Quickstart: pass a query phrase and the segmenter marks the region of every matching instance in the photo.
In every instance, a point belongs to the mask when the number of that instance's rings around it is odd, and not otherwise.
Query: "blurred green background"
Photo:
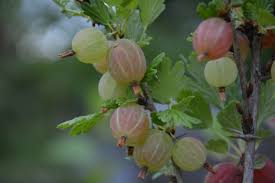
[[[57,6],[50,0],[0,0],[1,9],[0,16],[0,113],[1,118],[0,139],[0,183],[131,183],[135,182],[138,169],[132,162],[124,160],[125,151],[116,148],[114,140],[111,136],[108,122],[101,123],[92,130],[89,134],[76,137],[71,137],[65,132],[56,129],[56,125],[63,121],[80,115],[84,115],[97,110],[100,102],[97,90],[97,83],[100,77],[91,65],[86,65],[79,62],[74,58],[58,61],[57,54],[69,48],[72,37],[79,30],[90,25],[86,20],[74,17],[69,19],[62,14]],[[177,59],[180,53],[188,54],[192,48],[190,43],[186,42],[186,37],[196,26],[200,20],[196,14],[195,9],[200,0],[166,0],[167,9],[154,24],[150,27],[149,32],[153,37],[152,45],[144,50],[148,59],[165,50],[172,58]],[[206,172],[202,171],[186,176],[186,182],[202,182],[203,176]],[[160,178],[155,182],[167,182],[166,178]],[[150,178],[145,182],[151,182]]]

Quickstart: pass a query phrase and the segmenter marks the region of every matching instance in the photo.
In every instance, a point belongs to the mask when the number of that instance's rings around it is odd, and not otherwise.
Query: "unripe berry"
[[[149,124],[149,119],[148,115],[145,110],[144,107],[136,104],[131,104],[129,105],[117,108],[113,113],[111,117],[110,124],[110,128],[111,126],[113,136],[118,139],[118,144],[116,144],[120,147],[124,146],[126,144],[129,146],[134,146],[138,144],[143,143],[145,139],[148,134]]]
[[[242,173],[240,169],[233,164],[231,163],[221,163],[215,166],[214,165],[214,169],[215,173],[208,172],[207,177],[206,175],[204,183],[241,183],[242,181]]]
[[[211,85],[218,88],[219,90],[219,96],[222,102],[226,100],[225,91],[225,87],[228,86],[233,83],[236,79],[238,74],[238,70],[236,65],[234,61],[231,59],[227,57],[222,57],[222,58],[210,61],[206,64],[204,72],[205,77],[207,82]]]
[[[113,99],[115,99],[121,97],[126,96],[127,86],[122,84],[117,83],[112,77],[109,72],[106,72],[101,78],[98,85],[98,89],[100,97],[104,100]]]
[[[117,81],[121,83],[126,83],[128,84],[132,82],[138,82],[142,80],[146,71],[146,62],[145,57],[142,50],[141,49],[137,44],[132,41],[125,39],[120,39],[115,42],[109,54],[109,70],[113,78]]]
[[[108,43],[106,38],[104,34],[99,30],[95,28],[87,28],[78,32],[74,37],[72,41],[72,48],[75,53],[76,57],[82,62],[90,64],[96,63],[101,61],[106,57],[108,49]]]
[[[275,81],[275,61],[274,59],[271,69],[271,76],[273,81]]]
[[[206,149],[202,143],[198,140],[194,138],[190,137],[186,137],[177,141],[174,147],[173,146],[172,156],[173,160],[179,168],[180,168],[185,171],[195,171],[201,168],[204,164],[206,160],[206,153],[207,155]]]
[[[254,172],[254,183],[274,183],[275,181],[275,166],[271,160],[268,160],[265,165],[262,169],[255,169]]]
[[[93,64],[96,70],[97,71],[102,74],[106,73],[108,70],[108,63],[107,54],[105,58],[104,56],[104,59],[97,63]],[[108,41],[108,50],[111,48],[114,43],[113,41]]]
[[[233,34],[231,24],[227,22],[220,18],[209,18],[201,23],[196,30],[193,37],[193,47],[197,53],[198,55],[198,60],[201,61],[206,58],[209,59],[216,59],[221,57],[225,55],[229,50],[232,45],[233,41]]]
[[[223,87],[225,87],[231,84],[236,80],[238,73],[237,67],[234,61],[231,59],[227,57],[222,57],[222,58],[215,60],[210,61],[206,64],[204,72],[205,77],[207,82],[211,85],[218,88]]]
[[[153,129],[154,130],[150,130],[150,132],[144,143],[144,144],[135,147],[133,156],[135,160],[139,167],[143,168],[146,167],[149,171],[153,172],[158,170],[163,167],[166,163],[171,157],[171,151],[173,146],[173,142],[171,138],[168,134],[164,132],[159,130]]]

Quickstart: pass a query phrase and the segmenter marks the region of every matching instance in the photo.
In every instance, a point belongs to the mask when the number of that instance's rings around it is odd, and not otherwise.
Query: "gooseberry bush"
[[[105,131],[110,132],[116,140],[118,147],[128,149],[126,156],[141,169],[138,178],[145,179],[152,174],[154,179],[161,175],[169,177],[171,182],[183,183],[182,172],[194,172],[204,169],[205,173],[204,183],[259,183],[275,183],[275,166],[271,158],[258,153],[261,142],[272,135],[272,131],[265,125],[275,114],[275,4],[275,0],[213,0],[207,3],[199,3],[196,10],[202,21],[183,44],[191,44],[194,49],[188,56],[180,55],[178,61],[174,61],[162,51],[151,60],[144,53],[144,48],[149,47],[152,39],[147,30],[165,9],[165,0],[53,0],[67,17],[76,16],[82,16],[91,22],[91,26],[80,31],[73,37],[71,49],[60,54],[61,58],[75,56],[79,61],[92,66],[102,75],[98,85],[99,96],[104,100],[99,111],[92,114],[75,118],[57,125],[59,129],[70,129],[70,135],[78,135],[90,132],[95,125],[109,118],[110,128]],[[216,164],[210,163],[214,159],[220,162]],[[161,111],[157,106],[162,103]]]

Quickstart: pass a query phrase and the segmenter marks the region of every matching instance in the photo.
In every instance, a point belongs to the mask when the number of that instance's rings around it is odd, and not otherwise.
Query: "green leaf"
[[[153,98],[161,103],[170,103],[171,99],[175,99],[183,88],[184,86],[183,80],[184,74],[184,65],[181,61],[177,62],[173,65],[171,60],[167,57],[160,56],[160,60],[159,58],[156,64],[156,65],[160,65],[157,68],[157,79],[152,80],[149,84],[149,89],[151,90]],[[158,63],[161,62],[160,64]]]
[[[144,31],[141,21],[140,16],[140,12],[137,10],[130,15],[130,16],[127,21],[125,33],[125,38],[131,39],[132,40],[136,42],[137,42],[142,39],[143,33],[143,29]]]
[[[100,113],[95,113],[90,115],[77,117],[73,119],[62,123],[57,126],[57,128],[62,129],[71,129],[69,134],[73,136],[89,132],[98,122],[102,120],[105,114],[98,112]]]
[[[228,145],[226,141],[222,139],[213,139],[209,140],[206,146],[206,148],[210,151],[216,152],[217,153],[224,154],[228,153],[228,149],[229,149]]]
[[[174,105],[173,108],[175,107],[176,109],[184,111],[187,114],[203,122],[199,123],[201,124],[197,124],[193,125],[193,128],[198,128],[200,129],[205,128],[209,128],[212,124],[213,118],[212,120],[212,115],[209,104],[201,95],[200,93],[196,92],[192,92],[184,90],[183,90],[177,98],[178,104]],[[185,103],[185,107],[184,105]]]
[[[188,128],[192,128],[193,123],[194,124],[198,124],[202,122],[198,119],[192,117],[185,113],[175,109],[167,109],[169,110],[162,111],[157,114],[159,119],[163,122],[165,123],[169,123],[176,126],[183,126]]]
[[[151,63],[147,69],[147,70],[144,77],[143,81],[148,82],[152,81],[153,79],[157,79],[158,68],[161,63],[164,59],[165,57],[165,53],[163,52],[161,53],[154,58]]]
[[[120,98],[107,100],[103,103],[101,107],[104,108],[111,109],[115,109],[121,106],[126,105],[130,103],[136,103],[138,99],[136,98],[128,98],[130,99],[122,97]]]
[[[201,18],[206,19],[210,17],[216,17],[224,10],[226,6],[225,5],[224,0],[212,0],[207,4],[203,2],[204,3],[199,3],[197,7],[197,12]]]
[[[103,24],[104,25],[108,27],[110,27],[111,22],[112,18],[111,8],[105,4],[102,0],[94,0],[89,3],[85,2],[81,3],[81,7],[83,10],[85,15],[89,16],[91,19],[97,23]]]
[[[164,10],[165,9],[164,0],[139,0],[139,7],[141,11],[141,17],[144,27],[146,27],[155,21],[155,20]]]
[[[82,11],[79,7],[75,2],[74,0],[53,0],[53,2],[55,2],[61,9],[62,13],[63,13],[68,16],[70,17],[71,16],[84,16],[83,12]]]
[[[260,96],[260,101],[258,117],[257,123],[258,127],[269,118],[271,117],[275,117],[275,83],[270,80],[263,84],[262,84]]]
[[[254,168],[256,169],[260,169],[264,168],[264,165],[265,167],[267,160],[268,162],[268,158],[264,155],[256,155],[254,164]]]
[[[218,113],[217,117],[218,121],[221,125],[224,130],[234,129],[239,130],[241,130],[242,117],[238,112],[236,108],[236,104],[239,103],[235,101],[231,101],[225,108]]]

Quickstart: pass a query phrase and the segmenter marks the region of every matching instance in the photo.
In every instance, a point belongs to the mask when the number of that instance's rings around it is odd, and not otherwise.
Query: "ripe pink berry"
[[[275,166],[271,160],[268,160],[265,165],[262,169],[255,169],[254,172],[254,183],[274,183],[275,181]]]
[[[125,39],[121,39],[117,41],[116,41],[110,51],[109,56],[109,71],[114,79],[118,82],[128,84],[132,82],[138,82],[142,80],[146,71],[146,62],[145,57],[142,50],[141,49],[137,44],[132,41]]]
[[[144,179],[147,170],[152,171],[156,171],[163,167],[167,161],[171,158],[171,152],[173,145],[172,139],[171,138],[168,134],[164,132],[159,130],[153,129],[154,130],[150,130],[150,133],[143,144],[135,147],[133,156],[138,166],[142,168],[142,170],[139,175],[138,177],[142,179]]]
[[[206,175],[204,183],[241,183],[242,181],[242,173],[240,169],[238,167],[231,163],[221,163],[219,164],[214,166],[214,168],[213,168],[215,172],[214,174],[210,172],[208,172],[207,177]]]
[[[204,59],[216,59],[221,57],[225,55],[229,50],[232,45],[233,39],[233,34],[231,24],[227,22],[220,18],[209,18],[201,23],[196,30],[193,37],[193,47],[197,53],[198,55],[198,60],[201,61]]]
[[[116,144],[120,147],[124,146],[126,144],[132,146],[136,145],[137,144],[143,143],[148,133],[149,125],[149,119],[144,107],[136,104],[131,104],[126,106],[120,107],[114,111],[111,117],[110,124],[110,128],[111,126],[113,136],[118,139],[118,144]]]

